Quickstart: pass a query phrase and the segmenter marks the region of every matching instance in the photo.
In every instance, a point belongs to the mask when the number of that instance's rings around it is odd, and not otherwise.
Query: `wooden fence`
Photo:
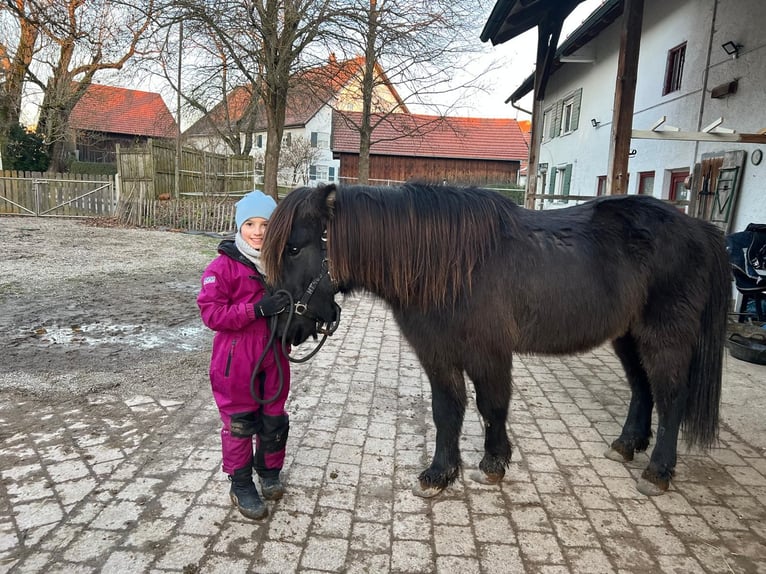
[[[237,198],[182,198],[167,200],[145,200],[133,199],[120,201],[117,216],[121,222],[132,226],[224,233],[234,232],[236,228],[235,219],[235,205]]]
[[[225,194],[232,194],[240,196],[253,189],[256,182],[255,159],[251,157],[238,157],[204,152],[188,147],[181,148],[179,175],[179,188],[176,192],[176,148],[173,143],[149,140],[147,144],[127,148],[117,145],[117,163],[121,186],[121,197],[127,200],[152,200],[162,198],[176,198],[183,195],[214,196]]]
[[[108,217],[114,214],[117,201],[117,196],[113,176],[86,174],[68,174],[45,172],[0,171],[0,214],[48,216],[85,217],[101,216]]]

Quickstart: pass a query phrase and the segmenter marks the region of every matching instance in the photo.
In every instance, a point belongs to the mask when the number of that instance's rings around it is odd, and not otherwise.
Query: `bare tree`
[[[37,15],[30,11],[25,0],[8,0],[8,3],[0,4],[0,63],[0,157],[6,157],[6,151],[10,130],[20,123],[21,110],[24,81],[29,73],[35,52],[39,32],[32,22],[37,19]]]
[[[318,38],[335,17],[337,0],[224,0],[214,3],[203,0],[178,0],[177,5],[183,9],[187,18],[206,28],[220,49],[219,63],[225,63],[220,72],[236,69],[236,74],[251,91],[252,106],[245,121],[255,122],[253,112],[259,104],[263,107],[267,128],[267,137],[264,161],[264,191],[277,198],[277,177],[288,95],[292,77],[303,65],[303,51]]]
[[[65,166],[68,123],[71,110],[84,94],[98,72],[121,69],[137,53],[139,45],[145,38],[152,22],[154,0],[149,0],[140,6],[117,3],[112,0],[57,0],[51,4],[43,0],[30,0],[46,7],[39,10],[41,17],[35,23],[45,44],[40,54],[47,78],[44,83],[41,79],[31,78],[44,92],[37,129],[49,147],[53,169],[60,170]]]
[[[482,90],[482,77],[492,66],[482,72],[465,76],[464,69],[467,62],[483,50],[476,34],[481,25],[480,19],[484,13],[480,0],[432,0],[428,2],[417,0],[353,0],[353,6],[344,13],[344,19],[337,35],[335,50],[364,55],[361,83],[362,112],[359,121],[348,114],[343,120],[360,133],[359,182],[366,183],[369,179],[369,156],[375,126],[386,121],[390,114],[407,111],[408,105],[418,104],[443,115],[448,111],[459,108],[458,96],[446,104],[435,104],[433,100],[459,93],[463,98],[469,90]],[[387,85],[394,87],[402,97],[400,102],[387,101],[380,97]],[[461,76],[466,79],[456,84],[454,79]],[[429,124],[412,123],[422,129]],[[343,108],[336,111],[343,115]],[[435,121],[430,127],[438,127]]]
[[[252,151],[252,136],[257,115],[258,87],[252,83],[260,76],[254,68],[258,64],[245,54],[231,53],[229,45],[220,40],[215,27],[206,23],[215,13],[204,11],[198,6],[175,2],[171,9],[158,16],[157,20],[161,33],[155,37],[154,58],[143,62],[148,72],[159,76],[172,90],[179,102],[180,111],[187,119],[194,120],[190,129],[193,135],[208,138],[211,150],[221,152],[218,142],[223,142],[229,153],[239,156],[250,155]]]
[[[308,184],[309,169],[311,165],[315,164],[319,156],[319,151],[317,147],[312,147],[311,142],[302,136],[292,137],[290,145],[284,148],[280,156],[280,162],[281,170],[291,170],[291,176],[292,184]]]

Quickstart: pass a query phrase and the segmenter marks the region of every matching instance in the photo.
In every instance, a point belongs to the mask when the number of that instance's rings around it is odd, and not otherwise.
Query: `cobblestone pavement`
[[[139,395],[126,400],[104,392],[42,406],[31,400],[3,401],[0,407],[0,454],[7,463],[0,470],[0,572],[156,572],[441,572],[458,573],[675,572],[766,573],[766,367],[727,358],[720,448],[704,453],[682,451],[674,484],[666,495],[650,499],[636,492],[635,481],[647,459],[643,456],[627,466],[603,458],[603,452],[620,429],[629,395],[618,362],[608,348],[566,358],[519,357],[514,364],[515,388],[509,427],[515,447],[513,464],[501,486],[483,486],[467,478],[482,456],[481,424],[473,404],[469,407],[461,443],[466,475],[436,499],[422,500],[409,492],[415,476],[429,462],[434,440],[428,382],[383,304],[367,296],[346,301],[342,326],[316,358],[294,368],[294,388],[289,405],[291,421],[284,499],[270,505],[270,517],[259,524],[244,519],[229,505],[227,482],[219,469],[218,418],[205,383],[191,400],[182,401]],[[25,424],[11,423],[10,413],[29,413]]]

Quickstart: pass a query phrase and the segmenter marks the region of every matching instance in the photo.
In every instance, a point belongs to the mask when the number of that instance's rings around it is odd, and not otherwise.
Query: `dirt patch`
[[[189,396],[207,383],[207,364],[212,333],[202,326],[195,300],[202,271],[214,255],[219,237],[94,225],[87,220],[4,217],[0,219],[0,342],[3,352],[0,364],[0,390],[26,395],[79,396],[89,392],[108,390],[126,397],[141,394],[177,398]]]

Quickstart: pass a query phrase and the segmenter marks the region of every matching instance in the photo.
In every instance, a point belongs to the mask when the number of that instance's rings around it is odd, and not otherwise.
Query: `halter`
[[[275,294],[284,293],[289,299],[289,303],[282,312],[270,318],[270,337],[261,355],[253,368],[250,383],[250,390],[252,398],[258,403],[263,405],[272,403],[277,400],[283,390],[284,376],[281,363],[276,355],[275,341],[276,325],[279,314],[287,312],[288,314],[281,342],[281,349],[283,354],[290,362],[299,363],[306,362],[318,353],[328,337],[336,331],[339,325],[341,312],[340,306],[333,300],[332,305],[335,312],[335,320],[329,323],[325,322],[308,307],[309,302],[319,284],[326,276],[331,279],[329,273],[329,262],[326,255],[327,229],[322,232],[322,261],[319,273],[313,278],[300,298],[296,303],[290,292],[285,290],[278,290]],[[290,324],[295,314],[315,322],[317,326],[317,332],[322,334],[322,338],[314,349],[306,355],[300,358],[295,358],[290,355],[287,349],[288,345],[286,339]],[[261,365],[270,349],[274,354],[278,373],[279,387],[273,396],[267,399],[261,399],[255,391],[255,381]]]
[[[311,311],[308,306],[310,300],[319,284],[326,276],[332,281],[329,272],[329,261],[327,257],[327,231],[325,228],[321,236],[322,246],[321,250],[322,256],[322,260],[319,273],[313,278],[298,301],[293,303],[292,295],[283,290],[281,292],[286,293],[290,299],[290,306],[296,315],[301,316],[314,321],[318,326],[316,331],[326,336],[333,334],[338,327],[340,314],[340,308],[333,300],[333,305],[336,312],[336,320],[331,323],[326,323],[322,321],[320,317]],[[288,317],[288,324],[285,328],[285,334],[290,321],[292,318],[292,313]],[[283,337],[283,347],[285,347],[284,336]]]

